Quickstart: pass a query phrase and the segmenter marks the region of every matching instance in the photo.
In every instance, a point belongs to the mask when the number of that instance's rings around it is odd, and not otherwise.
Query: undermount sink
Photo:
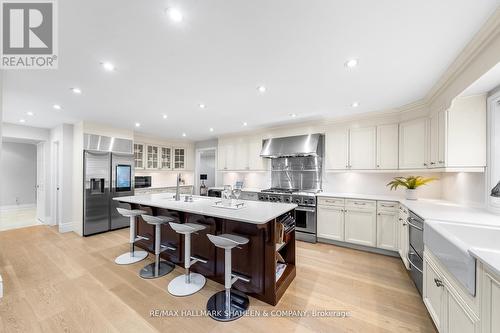
[[[500,250],[500,228],[486,226],[454,223],[438,221],[426,221],[424,232],[424,243],[457,280],[466,288],[471,295],[475,296],[476,290],[476,260],[468,251],[473,248],[493,250]]]

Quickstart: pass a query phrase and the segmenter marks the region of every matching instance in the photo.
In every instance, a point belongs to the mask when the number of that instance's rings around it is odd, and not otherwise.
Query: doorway
[[[39,161],[43,161],[44,157],[39,155],[38,143],[27,140],[20,140],[3,138],[2,149],[0,164],[0,205],[0,231],[40,224],[44,222],[45,209],[40,208],[40,213],[37,208],[45,206],[44,196],[38,193],[39,175],[40,169],[44,167],[39,165]]]
[[[203,183],[207,188],[214,187],[216,183],[216,148],[205,148],[201,149],[196,149],[196,161],[195,182],[195,186],[194,193],[198,195],[200,194],[200,187]]]

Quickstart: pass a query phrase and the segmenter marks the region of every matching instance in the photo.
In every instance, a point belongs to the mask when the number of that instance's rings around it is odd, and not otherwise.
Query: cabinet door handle
[[[424,167],[425,166],[429,165],[427,163],[423,163]]]
[[[443,280],[437,279],[439,278],[434,278],[434,281],[437,287],[443,287],[444,285],[442,281]]]
[[[355,205],[366,205],[366,203],[364,203],[354,202]]]
[[[443,164],[444,164],[444,161],[438,161],[438,163]]]
[[[430,162],[431,165],[437,164],[434,162]]]
[[[378,216],[382,215],[380,214],[382,213],[377,213]]]

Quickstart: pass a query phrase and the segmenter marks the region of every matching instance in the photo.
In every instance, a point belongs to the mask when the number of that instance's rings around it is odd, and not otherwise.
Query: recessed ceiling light
[[[345,62],[345,67],[349,69],[353,69],[353,68],[357,67],[358,63],[358,59],[349,59],[349,60]]]
[[[186,133],[182,133],[182,136],[185,137],[188,135]]]
[[[293,113],[289,115],[291,116],[289,117],[295,118],[297,115],[295,113]]]
[[[249,124],[247,122],[242,122],[244,123],[241,125],[246,126]]]
[[[28,116],[32,116],[35,114],[33,112],[29,111],[26,113]]]
[[[162,119],[166,119],[169,117],[165,114],[164,113],[162,117],[164,118]]]
[[[201,103],[200,105],[199,103],[199,108],[203,109],[207,106],[205,104]]]
[[[137,122],[136,124],[135,122],[135,127],[140,127],[141,125],[141,124]]]
[[[265,93],[266,91],[266,87],[262,85],[261,86],[257,86],[259,87],[257,88],[260,93]]]
[[[80,88],[74,87],[75,88],[71,88],[72,92],[76,94],[81,94],[82,92]]]
[[[357,102],[353,102],[351,105],[352,108],[357,108],[359,106],[359,102],[355,101]]]
[[[168,8],[167,10],[167,14],[171,21],[172,20],[174,22],[181,22],[183,19],[183,15],[182,13],[179,9],[175,8]]]
[[[209,130],[210,132],[214,132],[214,128],[210,128]]]
[[[21,123],[25,123],[25,119],[20,119],[19,122]]]
[[[55,104],[54,103],[53,108],[57,110],[61,110],[62,109],[61,105],[57,104]]]
[[[101,65],[103,68],[105,70],[110,72],[115,70],[115,66],[112,63],[108,62],[102,62]]]

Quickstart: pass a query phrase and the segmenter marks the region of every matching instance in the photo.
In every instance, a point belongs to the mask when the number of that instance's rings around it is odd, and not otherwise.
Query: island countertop
[[[127,203],[160,208],[225,219],[254,224],[264,224],[289,211],[294,209],[298,206],[294,204],[276,203],[253,201],[244,201],[245,207],[238,209],[233,209],[218,207],[214,207],[215,202],[222,200],[218,198],[199,196],[193,196],[193,202],[185,202],[183,195],[180,201],[174,201],[172,193],[158,193],[156,194],[144,194],[132,196],[114,198],[114,200]]]

